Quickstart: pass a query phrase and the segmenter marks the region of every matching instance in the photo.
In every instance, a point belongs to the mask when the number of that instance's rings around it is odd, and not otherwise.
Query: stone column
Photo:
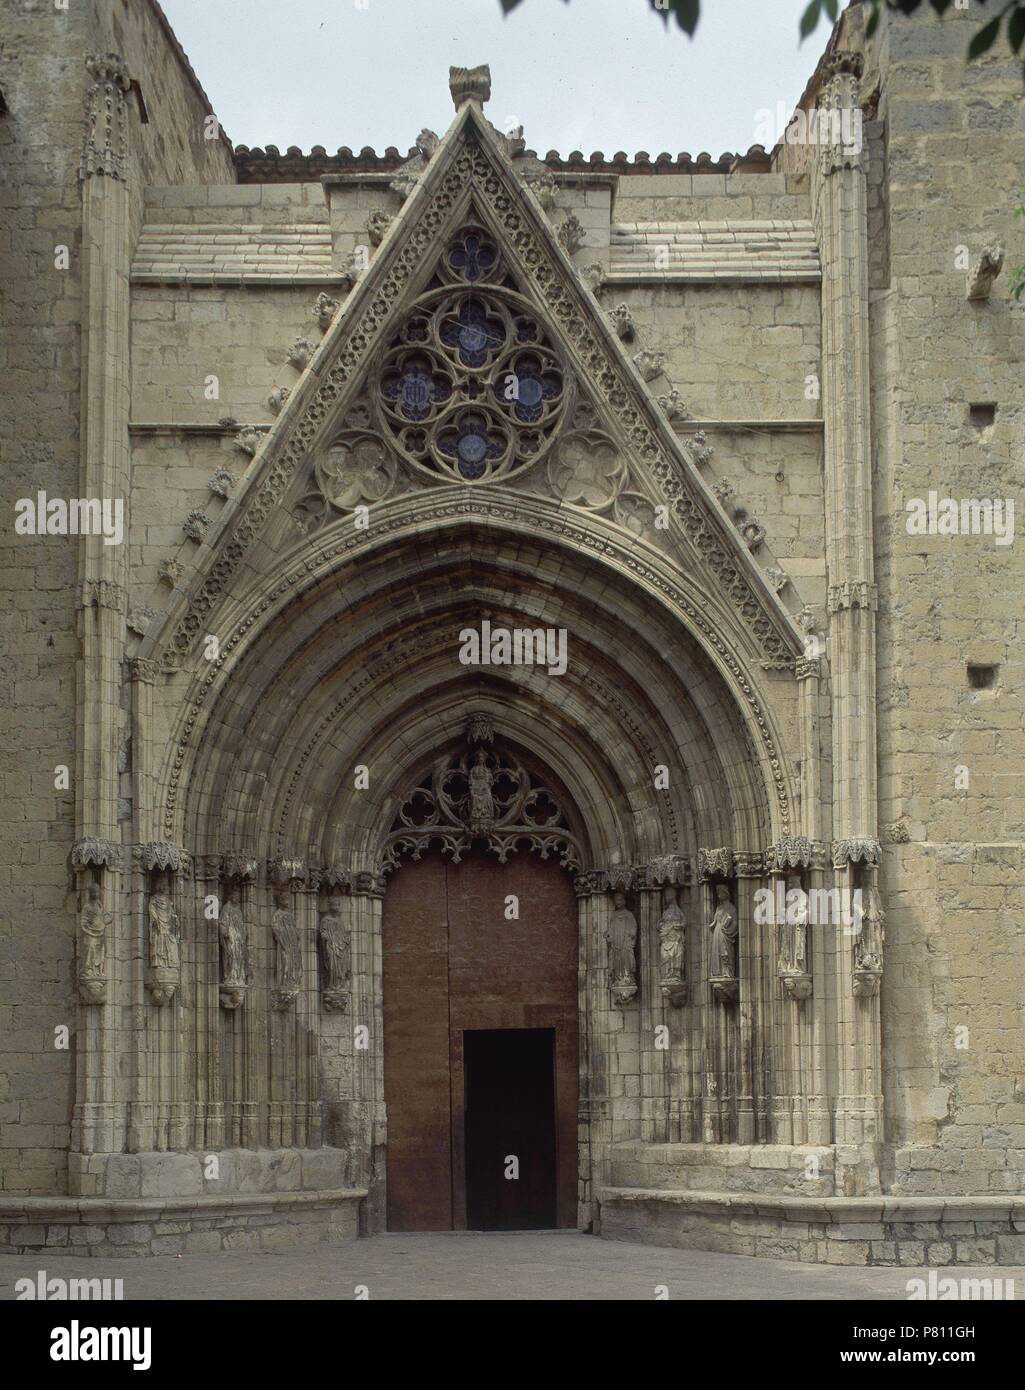
[[[191,978],[195,947],[191,912],[184,911],[185,885],[192,867],[185,851],[170,842],[149,842],[133,847],[133,895],[139,927],[139,964],[143,1001],[139,1014],[136,1061],[137,1086],[130,1129],[130,1144],[140,1149],[180,1150],[188,1147],[191,1107],[186,1088],[188,1047],[182,986]]]
[[[118,1039],[121,1033],[119,990],[123,966],[117,948],[123,853],[120,843],[88,837],[76,843],[71,855],[79,890],[76,966],[79,1000],[78,1045],[76,1051],[76,1085],[69,1178],[71,1192],[89,1195],[86,1155],[119,1151],[125,1139],[126,1110],[121,1089]]]
[[[129,380],[128,373],[130,234],[127,184],[129,79],[123,60],[114,54],[86,58],[91,79],[85,112],[86,136],[80,170],[82,197],[82,365],[79,495],[87,502],[109,503],[111,516],[121,501],[124,536],[121,544],[105,544],[101,534],[80,537],[77,603],[79,642],[75,787],[76,819],[75,867],[83,872],[80,881],[100,884],[102,912],[113,916],[103,942],[107,976],[103,999],[87,999],[80,988],[79,1047],[72,1145],[77,1154],[117,1151],[124,1145],[126,1124],[121,1060],[127,1041],[122,1033],[121,962],[126,957],[120,852],[96,858],[84,845],[120,847],[118,765],[121,672],[126,616]],[[74,1191],[82,1165],[72,1154],[70,1179]]]
[[[877,830],[875,678],[875,612],[878,601],[874,579],[869,363],[866,191],[860,135],[859,80],[863,63],[859,54],[837,50],[826,60],[820,106],[823,121],[832,121],[831,139],[821,146],[818,177],[813,186],[822,260],[823,396],[825,437],[826,542],[833,739],[833,839],[875,841]],[[857,1084],[851,1060],[862,1043],[878,1056],[879,1034],[858,1044],[865,1025],[854,1007],[849,952],[837,952],[837,1038],[840,1063],[834,1117],[834,1138],[843,1145],[870,1142],[878,1119],[851,1088]],[[851,874],[833,856],[837,887],[845,893],[854,887]]]
[[[269,1143],[272,1148],[301,1145],[302,1137],[296,1130],[297,1106],[305,1107],[305,1098],[299,1095],[300,1057],[304,1052],[298,1036],[297,1014],[307,961],[303,948],[305,898],[302,893],[308,882],[308,873],[304,861],[294,856],[269,861],[267,869],[271,927],[269,942],[271,1086],[268,1109]]]
[[[691,1086],[689,1023],[689,981],[687,972],[688,924],[685,908],[679,908],[683,915],[682,960],[679,973],[663,975],[660,929],[667,902],[675,895],[678,907],[680,889],[690,882],[690,864],[683,855],[662,854],[636,871],[641,907],[641,986],[642,1138],[654,1142],[679,1142],[690,1137],[693,1109]]]
[[[384,1228],[385,1213],[387,1120],[384,1099],[384,1045],[382,914],[385,878],[373,869],[354,871],[350,896],[343,900],[348,909],[352,956],[351,1043],[352,1055],[352,1082],[346,1127],[350,1158],[350,1182],[370,1188],[365,1217],[368,1233]]]
[[[746,936],[746,924],[740,913],[731,846],[698,849],[698,872],[704,890],[701,924],[703,972],[702,976],[705,1005],[703,1056],[702,1138],[705,1143],[754,1142],[754,1122],[751,1077],[750,940]],[[712,960],[710,924],[716,911],[716,888],[725,886],[738,912],[738,938],[734,953],[734,975],[727,980],[715,975],[716,963]],[[745,1117],[741,1124],[741,1109]]]
[[[770,988],[772,952],[770,930],[756,920],[756,893],[763,884],[765,871],[763,853],[759,850],[738,850],[733,855],[739,930],[738,952],[740,981],[739,1024],[740,1067],[737,1082],[738,1143],[772,1142],[769,1097],[775,1082],[771,1043],[775,1015],[775,992]]]
[[[600,1192],[608,1180],[608,1155],[612,1137],[612,1128],[608,1073],[608,1049],[609,1003],[606,934],[612,905],[607,895],[607,877],[601,869],[579,874],[574,881],[578,904],[579,1063],[578,1124],[579,1186],[579,1219],[580,1229],[589,1229],[598,1222]]]

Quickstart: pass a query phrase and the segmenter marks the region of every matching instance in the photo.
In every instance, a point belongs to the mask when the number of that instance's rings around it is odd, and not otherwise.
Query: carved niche
[[[457,863],[474,843],[483,843],[504,864],[510,854],[524,847],[545,859],[557,853],[561,866],[574,873],[581,869],[579,842],[567,825],[560,802],[551,790],[535,783],[519,760],[490,735],[490,723],[475,716],[470,722],[462,751],[439,758],[430,773],[410,788],[401,803],[396,819],[386,838],[381,863],[383,873],[398,867],[402,853],[417,861],[435,843]]]

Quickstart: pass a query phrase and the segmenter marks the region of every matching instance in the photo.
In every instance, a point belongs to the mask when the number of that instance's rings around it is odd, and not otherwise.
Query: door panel
[[[554,1094],[558,1225],[576,1225],[577,991],[577,906],[570,879],[555,863],[526,855],[505,865],[480,850],[455,866],[435,854],[404,864],[392,874],[384,903],[384,1016],[385,1094],[388,1118],[387,1177],[388,1229],[397,1230],[461,1229],[467,1225],[464,1035],[473,1031],[551,1029],[555,1053]],[[506,916],[508,897],[518,899],[518,919]]]
[[[469,1030],[463,1034],[466,1083],[466,1207],[468,1228],[478,1230],[533,1230],[553,1228],[557,1220],[554,1030],[548,1029]]]

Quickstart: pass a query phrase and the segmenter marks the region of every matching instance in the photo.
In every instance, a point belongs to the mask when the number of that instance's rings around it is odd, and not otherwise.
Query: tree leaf
[[[834,23],[837,21],[839,10],[839,0],[824,0],[825,9],[830,20]]]
[[[800,37],[803,41],[818,25],[821,13],[821,0],[811,0],[803,14],[800,23]]]
[[[1008,24],[1008,38],[1014,52],[1018,53],[1025,38],[1025,8],[1019,6],[1010,17]]]
[[[678,25],[692,38],[698,23],[700,12],[700,0],[671,0],[671,8],[675,14]]]
[[[500,0],[500,4],[504,14],[508,14],[512,10],[520,3],[520,0]]]
[[[1002,15],[997,15],[994,19],[986,23],[974,36],[969,46],[967,59],[971,60],[988,51],[998,37]]]

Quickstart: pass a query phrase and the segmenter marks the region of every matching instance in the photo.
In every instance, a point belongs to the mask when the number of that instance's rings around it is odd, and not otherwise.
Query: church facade
[[[7,698],[20,745],[8,789],[0,1242],[14,1252],[61,1245],[101,1255],[274,1247],[400,1230],[580,1228],[607,1237],[843,1264],[1025,1263],[1022,568],[1012,532],[1023,457],[1025,314],[1007,290],[1025,106],[1018,66],[995,57],[965,70],[965,17],[888,19],[867,39],[860,4],[845,11],[809,81],[791,139],[737,156],[539,154],[488,120],[489,69],[451,69],[452,125],[403,153],[232,148],[157,5],[115,2],[75,14],[10,19],[12,47],[41,61],[1,71],[14,313],[3,415],[11,481]]]

